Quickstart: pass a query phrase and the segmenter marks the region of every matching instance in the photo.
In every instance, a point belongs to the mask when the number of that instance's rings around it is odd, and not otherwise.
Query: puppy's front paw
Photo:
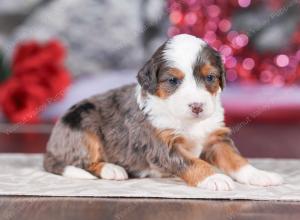
[[[210,176],[209,176],[198,184],[198,187],[215,191],[227,191],[232,190],[235,188],[234,183],[231,178],[225,175],[221,174],[214,174]]]
[[[238,182],[250,185],[263,186],[270,186],[279,185],[283,183],[283,180],[281,176],[275,173],[260,170],[250,165],[245,165],[247,166],[242,167],[239,171],[231,173],[231,176]]]
[[[105,163],[102,168],[100,173],[100,177],[103,179],[112,180],[123,180],[128,179],[128,175],[126,171],[123,167],[110,163]]]

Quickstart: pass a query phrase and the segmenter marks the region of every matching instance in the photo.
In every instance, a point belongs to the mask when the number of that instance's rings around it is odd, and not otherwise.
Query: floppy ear
[[[220,86],[222,90],[225,88],[226,80],[226,73],[223,63],[221,55],[216,51],[214,49],[214,54],[216,58],[216,64],[218,67],[220,71],[220,75],[219,79],[220,83]]]
[[[210,46],[208,44],[207,47],[203,49],[203,53],[202,51],[204,57],[206,56],[213,65],[217,66],[218,70],[220,71],[220,75],[218,79],[219,80],[221,89],[223,90],[225,86],[226,82],[226,74],[222,59],[220,53]]]
[[[155,64],[154,60],[152,57],[142,68],[139,72],[138,71],[137,78],[138,82],[144,90],[150,92],[148,93],[153,94],[156,92],[157,84],[157,77],[159,69],[158,64]]]
[[[220,63],[221,67],[220,65],[221,71],[221,75],[219,81],[220,79],[220,86],[222,90],[225,88],[226,82],[226,72],[224,66],[222,62],[222,59],[221,61],[221,65]]]

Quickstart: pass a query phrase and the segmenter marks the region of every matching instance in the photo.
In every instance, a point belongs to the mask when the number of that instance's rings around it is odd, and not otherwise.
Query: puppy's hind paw
[[[102,168],[100,172],[100,176],[102,179],[113,180],[124,180],[128,179],[128,175],[126,171],[123,167],[110,163],[105,163]]]
[[[198,182],[198,187],[214,191],[229,191],[234,189],[235,187],[234,183],[231,178],[225,175],[221,174],[215,174],[208,177],[199,183]]]

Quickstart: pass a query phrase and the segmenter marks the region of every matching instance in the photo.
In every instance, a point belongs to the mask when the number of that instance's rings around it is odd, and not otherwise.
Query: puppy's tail
[[[67,165],[63,162],[58,161],[50,152],[47,152],[44,156],[44,160],[43,165],[45,170],[47,171],[55,174],[65,176],[63,177],[82,179],[97,179],[97,177],[88,172],[83,169],[73,166]]]

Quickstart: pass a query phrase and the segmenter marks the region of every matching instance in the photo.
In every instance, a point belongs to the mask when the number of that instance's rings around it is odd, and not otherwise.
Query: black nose
[[[197,115],[203,111],[203,104],[202,103],[198,103],[197,102],[189,104],[189,106],[191,109],[193,113],[197,114]]]

